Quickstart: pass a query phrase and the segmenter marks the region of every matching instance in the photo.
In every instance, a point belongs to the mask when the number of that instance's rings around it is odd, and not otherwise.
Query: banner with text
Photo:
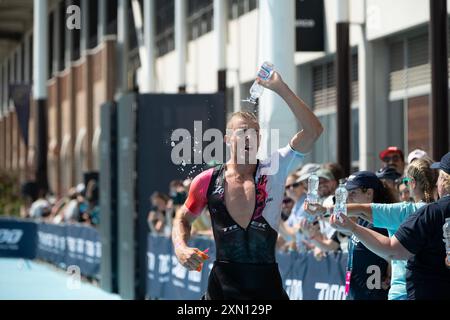
[[[172,244],[170,239],[160,236],[148,235],[148,250],[147,255],[148,261],[147,294],[149,298],[166,299],[170,300],[179,299],[200,299],[206,290],[209,273],[212,267],[215,254],[214,242],[209,239],[196,238],[191,240],[189,245],[204,250],[209,247],[208,255],[212,258],[205,263],[201,272],[193,271],[187,271],[178,261],[174,253]],[[296,252],[277,253],[277,260],[285,289],[292,300],[345,300],[345,270],[347,259],[347,254],[337,253],[328,255],[319,262],[310,254],[300,254]]]

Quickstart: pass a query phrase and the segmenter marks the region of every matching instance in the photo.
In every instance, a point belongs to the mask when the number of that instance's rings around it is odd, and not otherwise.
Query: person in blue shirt
[[[290,216],[284,224],[283,228],[282,233],[288,236],[288,238],[295,238],[296,250],[299,252],[306,252],[307,248],[304,242],[305,238],[298,228],[298,226],[301,220],[306,217],[303,208],[303,204],[306,197],[306,191],[304,182],[295,174],[292,174],[287,178],[285,188],[286,194],[289,198],[293,199],[295,203],[292,209]]]
[[[415,202],[404,202],[389,204],[374,203],[360,204],[347,204],[347,212],[349,217],[360,217],[372,223],[376,227],[387,229],[389,236],[392,237],[396,232],[402,223],[413,213],[428,203],[434,201],[433,195],[437,177],[436,172],[430,167],[431,162],[425,159],[416,159],[408,167],[404,181],[408,186]],[[391,285],[388,296],[389,300],[403,300],[407,299],[406,281],[406,261],[398,260],[393,259],[391,263],[392,268]],[[321,212],[327,209],[322,207]]]
[[[399,226],[399,218],[393,219],[392,226],[398,228],[393,236],[387,237],[376,234],[370,230],[356,225],[351,220],[344,216],[339,221],[334,214],[330,218],[330,222],[336,229],[351,232],[356,236],[371,250],[378,255],[395,260],[407,260],[406,271],[406,285],[407,299],[450,299],[450,269],[446,264],[446,251],[443,240],[443,226],[446,219],[450,218],[450,151],[438,162],[433,164],[429,167],[440,169],[436,187],[440,200],[421,206],[415,213],[406,216]],[[431,188],[426,181],[422,181],[425,185],[423,194],[424,200],[431,200],[433,193],[425,187]],[[419,166],[421,160],[415,160],[411,165]],[[411,172],[408,168],[408,177]],[[374,221],[378,218],[374,216]]]

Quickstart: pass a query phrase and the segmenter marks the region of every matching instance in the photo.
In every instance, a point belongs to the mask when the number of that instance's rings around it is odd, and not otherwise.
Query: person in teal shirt
[[[394,235],[402,223],[410,215],[426,204],[434,201],[434,193],[437,180],[437,175],[436,171],[430,168],[432,162],[425,159],[416,159],[408,166],[406,176],[403,180],[408,186],[415,202],[404,202],[389,204],[380,204],[376,203],[364,204],[347,204],[347,215],[350,217],[360,217],[372,223],[376,227],[387,229],[390,237]],[[406,300],[407,296],[406,287],[406,261],[400,260],[391,260],[392,271],[391,280],[391,287],[389,291],[389,300]],[[306,211],[311,214],[324,213],[328,208],[318,207],[315,211],[312,205],[305,204]],[[327,210],[332,211],[332,207]]]

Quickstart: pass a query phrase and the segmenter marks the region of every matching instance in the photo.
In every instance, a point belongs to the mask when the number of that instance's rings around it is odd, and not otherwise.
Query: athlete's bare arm
[[[173,222],[172,233],[172,238],[176,256],[181,264],[190,270],[196,270],[203,261],[209,257],[197,248],[188,247],[187,243],[190,237],[191,231],[191,226],[193,222],[203,211],[207,204],[206,195],[213,170],[209,169],[196,176],[192,182],[185,204],[179,209]]]
[[[301,131],[294,135],[290,142],[292,148],[302,153],[307,153],[311,150],[314,143],[320,136],[323,131],[323,127],[319,120],[305,103],[298,97],[296,95],[282,79],[280,75],[275,71],[273,75],[269,80],[265,81],[258,78],[257,81],[263,86],[274,91],[283,98],[301,125],[302,129]]]
[[[194,248],[188,247],[187,243],[190,237],[191,229],[191,225],[197,216],[191,214],[187,208],[183,205],[177,213],[175,218],[173,222],[172,239],[176,255],[179,261],[182,265],[190,270],[196,270],[203,261],[200,255],[200,251],[198,248]]]

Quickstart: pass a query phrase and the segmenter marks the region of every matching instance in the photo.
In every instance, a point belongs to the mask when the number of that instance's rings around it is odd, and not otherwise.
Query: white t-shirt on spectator
[[[74,199],[75,200],[70,200],[65,209],[64,214],[64,221],[67,222],[73,220],[74,220],[78,221],[79,217],[79,212],[78,201]]]
[[[324,219],[321,219],[320,222],[320,227],[321,233],[325,235],[328,239],[332,239],[331,238],[336,231],[334,228],[332,228],[328,221],[328,218]],[[333,199],[334,195],[329,195],[331,196],[326,197],[322,205],[325,207],[330,207],[334,205]]]
[[[44,199],[39,199],[32,203],[32,204],[30,208],[30,217],[34,218],[38,218],[42,217],[45,211],[49,212],[51,210],[50,205],[48,201]]]

